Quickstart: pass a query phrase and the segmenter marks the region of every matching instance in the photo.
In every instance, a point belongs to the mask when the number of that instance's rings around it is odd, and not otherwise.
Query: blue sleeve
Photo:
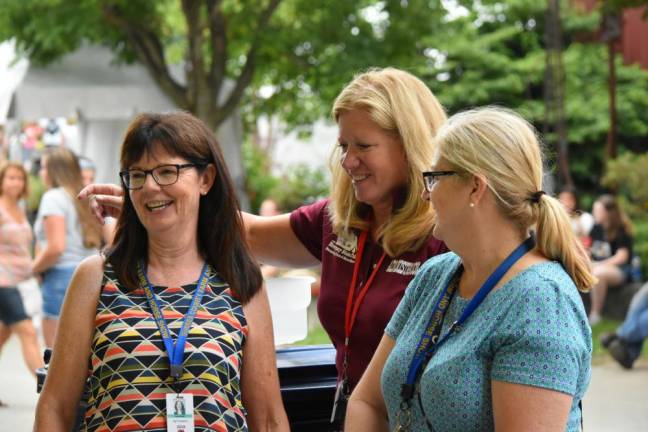
[[[573,396],[577,394],[579,381],[589,381],[591,354],[591,332],[585,317],[576,288],[569,278],[552,280],[538,276],[533,278],[525,278],[517,291],[519,295],[500,324],[493,340],[494,355],[491,379],[506,382],[540,387],[562,392]]]

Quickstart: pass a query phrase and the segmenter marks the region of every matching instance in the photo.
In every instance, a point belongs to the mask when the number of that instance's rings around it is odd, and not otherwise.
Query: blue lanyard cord
[[[185,348],[185,342],[203,296],[207,285],[207,281],[206,274],[208,266],[206,262],[202,269],[198,283],[193,295],[191,304],[187,312],[184,317],[176,342],[174,343],[161,309],[158,298],[153,291],[153,287],[148,279],[144,265],[141,261],[138,267],[138,275],[140,280],[140,284],[144,291],[150,308],[163,340],[169,359],[171,376],[177,381],[182,374],[182,366]]]
[[[444,317],[450,302],[458,287],[459,279],[463,270],[462,265],[448,283],[436,304],[425,331],[420,339],[409,368],[406,382],[401,387],[401,395],[404,404],[408,405],[415,393],[416,383],[422,374],[423,370],[433,355],[446,340],[459,330],[509,269],[524,255],[535,247],[535,241],[532,235],[516,248],[495,270],[483,284],[462,313],[459,319],[452,324],[444,336],[439,339]]]

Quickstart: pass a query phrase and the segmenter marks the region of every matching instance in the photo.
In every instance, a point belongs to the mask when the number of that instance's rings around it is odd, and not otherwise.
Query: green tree
[[[545,65],[545,43],[543,39],[547,3],[527,0],[488,1],[462,1],[465,10],[444,28],[443,34],[424,44],[435,47],[431,54],[435,67],[430,67],[430,61],[422,60],[413,69],[418,75],[423,77],[450,112],[486,104],[498,104],[518,110],[542,132],[546,114],[543,96]],[[586,13],[564,1],[562,5],[563,45],[563,65],[565,72],[565,110],[570,157],[570,169],[576,185],[589,191],[600,188],[602,174],[604,145],[609,127],[607,81],[607,50],[593,37],[600,23],[600,15],[596,12]],[[647,151],[648,147],[645,137],[648,130],[648,73],[637,66],[623,64],[621,58],[617,56],[617,79],[619,135],[622,150]],[[551,157],[556,153],[554,133],[544,135]]]
[[[437,1],[412,0],[408,1],[330,0],[324,3],[305,0],[130,0],[3,0],[0,10],[0,40],[15,38],[18,48],[36,63],[47,64],[76,49],[84,40],[111,47],[119,61],[130,62],[137,61],[145,66],[162,90],[181,108],[191,111],[215,128],[240,105],[249,88],[272,87],[272,97],[260,99],[256,110],[277,113],[291,123],[304,123],[328,110],[328,104],[346,81],[357,71],[372,66],[409,63],[408,57],[420,55],[422,48],[418,42],[422,36],[438,31],[445,11]],[[169,65],[184,62],[185,80],[179,80],[172,74]],[[224,84],[229,77],[235,84],[229,92]]]

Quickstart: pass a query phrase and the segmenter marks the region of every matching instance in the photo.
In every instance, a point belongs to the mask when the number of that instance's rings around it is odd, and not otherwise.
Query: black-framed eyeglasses
[[[194,167],[203,167],[203,164],[189,163],[184,164],[169,164],[161,165],[149,170],[145,170],[133,169],[121,171],[119,174],[122,181],[125,187],[130,190],[136,190],[142,188],[146,181],[146,177],[150,174],[156,183],[160,186],[168,186],[177,182],[179,177],[180,170],[182,169]]]
[[[432,188],[436,183],[440,177],[454,175],[459,174],[455,171],[450,171],[447,170],[443,171],[426,171],[422,173],[424,181],[425,188],[427,192],[431,192]]]

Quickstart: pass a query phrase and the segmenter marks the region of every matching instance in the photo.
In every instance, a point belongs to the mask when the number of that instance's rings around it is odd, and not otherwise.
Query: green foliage
[[[604,184],[609,187],[617,189],[621,195],[625,198],[626,209],[631,218],[648,220],[648,153],[638,154],[634,154],[628,152],[609,162],[604,180]]]
[[[644,6],[648,6],[648,0],[599,0],[601,7],[605,10],[619,11],[625,9],[630,8],[634,8]]]
[[[247,139],[243,146],[243,162],[246,173],[246,189],[251,205],[252,212],[257,213],[262,202],[267,198],[273,198],[282,210],[288,212],[304,204],[311,203],[329,195],[329,181],[327,171],[321,168],[313,170],[303,164],[292,165],[284,174],[277,176],[273,175],[271,167],[272,163],[269,154]]]
[[[329,181],[327,171],[323,169],[312,170],[306,164],[297,164],[290,168],[281,178],[271,195],[278,203],[281,208],[285,211],[290,211],[302,205],[311,203],[319,199],[327,197],[329,193]]]
[[[458,0],[460,14],[440,0],[330,0],[324,3],[310,0],[282,0],[266,25],[259,31],[261,13],[275,0],[224,0],[216,3],[223,25],[214,27],[207,26],[206,0],[184,3],[202,5],[196,19],[200,25],[193,35],[199,38],[199,62],[191,57],[190,43],[191,26],[178,0],[5,0],[0,11],[0,39],[15,37],[19,48],[35,62],[48,63],[75,49],[85,40],[111,47],[119,61],[141,60],[141,48],[158,40],[165,63],[187,61],[187,87],[161,83],[161,87],[185,108],[191,110],[213,125],[220,121],[219,113],[228,108],[222,105],[206,109],[207,101],[223,100],[213,78],[200,80],[198,72],[209,73],[215,61],[224,60],[224,75],[234,80],[244,78],[247,63],[254,67],[250,78],[240,80],[245,96],[233,102],[241,107],[247,124],[252,125],[260,113],[276,115],[293,127],[312,124],[315,119],[329,115],[332,102],[343,86],[357,73],[368,68],[391,65],[411,71],[424,79],[451,113],[476,105],[499,104],[519,111],[542,131],[545,114],[543,91],[546,58],[544,35],[547,3],[533,0]],[[565,102],[571,171],[579,189],[598,193],[603,167],[603,148],[609,128],[607,50],[595,37],[601,21],[601,11],[584,12],[575,2],[561,1],[564,52]],[[638,153],[648,151],[648,72],[622,62],[620,55],[616,60],[618,81],[617,89],[620,153],[629,150]],[[647,0],[613,0],[599,3],[614,9],[645,5]],[[222,31],[227,43],[224,52],[214,51],[210,38],[216,29]],[[138,46],[126,29],[137,30],[147,43]],[[273,187],[258,185],[260,194]],[[148,67],[159,77],[161,69]],[[555,137],[548,135],[546,141],[553,144]]]
[[[309,331],[307,336],[304,340],[296,342],[294,345],[313,345],[330,344],[331,342],[330,338],[326,332],[321,325],[317,325],[317,326]]]
[[[542,132],[545,115],[543,89],[546,57],[544,35],[546,3],[529,0],[487,1],[465,1],[460,3],[468,8],[468,14],[444,25],[444,38],[435,35],[437,56],[446,59],[432,67],[426,62],[420,61],[414,72],[423,77],[451,113],[474,106],[489,104],[505,105],[521,113]],[[565,114],[567,121],[570,170],[579,189],[591,192],[599,192],[604,163],[603,152],[609,127],[607,48],[593,39],[601,20],[598,12],[586,13],[570,3],[563,2],[562,17],[564,40],[563,64],[565,72]],[[618,139],[620,152],[627,150],[638,152],[648,151],[648,72],[635,65],[625,65],[619,55],[616,60],[617,82]],[[548,156],[555,154],[555,137],[550,134],[543,137],[548,144]]]
[[[642,272],[644,280],[648,280],[648,219],[634,221],[635,234],[634,241],[634,253],[640,257],[641,261]]]
[[[242,149],[243,166],[246,174],[245,189],[249,198],[251,209],[253,213],[258,213],[260,205],[265,198],[272,196],[272,192],[277,185],[279,180],[271,175],[271,161],[269,155],[248,139],[244,141]]]

